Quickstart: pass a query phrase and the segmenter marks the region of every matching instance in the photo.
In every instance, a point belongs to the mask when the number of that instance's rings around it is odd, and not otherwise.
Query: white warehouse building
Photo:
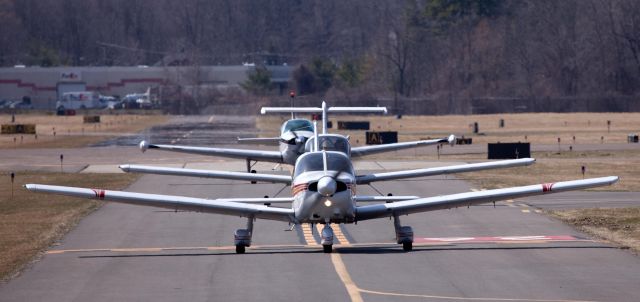
[[[114,96],[124,96],[131,93],[144,93],[149,87],[153,88],[165,85],[174,85],[193,86],[200,85],[213,86],[223,89],[237,87],[247,80],[247,74],[256,68],[251,65],[239,65],[235,66],[187,66],[153,67],[142,66],[138,67],[55,67],[51,68],[29,67],[0,68],[0,100],[19,100],[25,97],[31,98],[33,106],[38,109],[54,109],[56,102],[64,92],[81,91],[96,91],[103,95]],[[283,89],[291,78],[292,67],[287,66],[267,66],[272,75],[272,82]]]

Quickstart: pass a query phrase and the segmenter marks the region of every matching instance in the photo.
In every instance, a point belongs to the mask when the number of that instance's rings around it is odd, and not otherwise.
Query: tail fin
[[[312,151],[318,151],[319,149],[319,140],[317,128],[317,121],[314,121],[314,150]]]

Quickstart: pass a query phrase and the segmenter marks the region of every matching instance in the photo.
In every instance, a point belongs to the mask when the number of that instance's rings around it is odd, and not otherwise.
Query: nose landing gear
[[[333,230],[328,222],[327,222],[322,230],[321,235],[321,244],[323,247],[323,252],[326,253],[330,253],[332,252],[332,248],[334,236]]]

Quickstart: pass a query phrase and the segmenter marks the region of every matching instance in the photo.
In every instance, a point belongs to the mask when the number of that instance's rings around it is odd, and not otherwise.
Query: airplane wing
[[[271,198],[239,198],[219,199],[216,200],[230,201],[233,202],[248,203],[263,204],[267,203],[271,204],[280,203],[285,203],[290,204],[294,201],[294,197],[275,197]]]
[[[156,149],[177,152],[195,154],[216,156],[233,158],[246,159],[269,162],[283,163],[282,153],[278,151],[248,150],[242,149],[224,148],[202,147],[171,145],[153,144],[149,144],[145,141],[140,142],[140,149],[144,152],[148,149]]]
[[[523,159],[506,160],[469,164],[450,166],[430,168],[389,172],[376,173],[356,176],[356,184],[367,184],[378,181],[385,181],[403,179],[446,174],[467,172],[492,169],[513,167],[530,165],[534,163],[536,159],[530,158],[521,158]]]
[[[377,145],[356,147],[351,148],[351,157],[359,157],[367,155],[385,152],[398,150],[418,147],[434,145],[439,144],[455,144],[455,135],[450,135],[449,137],[440,139],[424,140],[407,142]]]
[[[269,198],[248,198],[238,199],[234,198],[224,199],[217,199],[220,201],[224,200],[225,201],[262,204],[267,203],[273,204],[280,203],[286,203],[290,204],[294,201],[294,197],[271,197]],[[372,196],[358,195],[353,197],[356,202],[392,202],[408,200],[419,199],[419,196]]]
[[[243,203],[242,201],[255,200],[255,198],[239,199],[206,199],[177,196],[153,194],[140,193],[95,189],[35,184],[26,184],[25,188],[34,192],[50,193],[91,199],[106,200],[121,203],[159,207],[175,210],[181,210],[230,215],[244,217],[250,217],[289,222],[294,222],[294,213],[292,209],[288,208],[268,207],[270,206]]]
[[[421,197],[415,196],[371,196],[357,195],[353,197],[356,202],[392,202],[408,200],[418,199]]]
[[[245,144],[252,144],[265,145],[278,146],[280,141],[280,137],[260,138],[242,138],[238,137],[237,139],[238,143]]]
[[[239,180],[276,183],[290,184],[292,180],[291,176],[285,175],[263,174],[252,173],[208,170],[191,169],[177,168],[161,167],[138,165],[120,165],[119,168],[125,172],[167,175],[183,176],[209,178]]]
[[[562,192],[572,190],[577,190],[613,184],[619,180],[617,176],[604,177],[560,182],[490,190],[455,194],[390,203],[360,206],[356,208],[356,221],[385,217],[431,211],[471,205],[530,196]]]

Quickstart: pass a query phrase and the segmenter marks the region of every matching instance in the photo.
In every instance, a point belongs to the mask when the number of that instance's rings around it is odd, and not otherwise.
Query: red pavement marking
[[[553,236],[540,235],[536,236],[506,236],[484,237],[445,237],[439,238],[417,237],[414,238],[414,243],[472,243],[495,242],[516,242],[539,241],[575,241],[583,239],[568,235],[561,235]]]

